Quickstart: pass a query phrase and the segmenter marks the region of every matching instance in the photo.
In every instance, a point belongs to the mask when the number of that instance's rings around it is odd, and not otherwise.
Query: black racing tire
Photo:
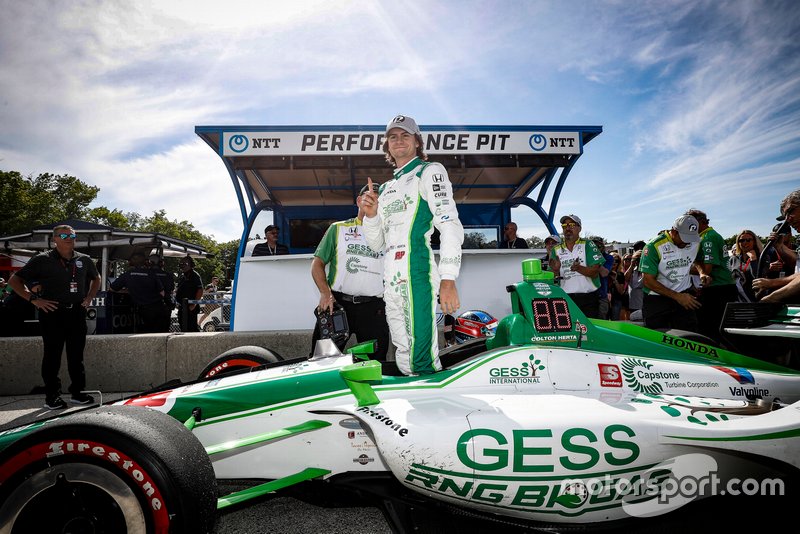
[[[262,347],[254,346],[241,346],[226,351],[216,357],[203,369],[199,375],[198,380],[204,380],[214,378],[245,369],[257,367],[269,363],[273,363],[283,359],[277,352]]]
[[[193,434],[179,422],[166,414],[145,408],[124,406],[109,406],[80,412],[47,422],[41,428],[13,443],[0,455],[0,530],[11,533],[50,532],[205,533],[213,530],[216,515],[217,489],[213,468],[204,448]]]
[[[701,343],[718,348],[719,347],[719,343],[708,337],[695,332],[678,329],[659,329],[659,331],[671,336]]]
[[[217,325],[219,324],[219,320],[215,318],[210,319],[212,320],[206,322],[203,327],[203,331],[206,332],[213,332],[217,331]]]

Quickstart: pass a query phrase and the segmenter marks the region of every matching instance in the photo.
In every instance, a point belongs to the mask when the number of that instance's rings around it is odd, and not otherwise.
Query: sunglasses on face
[[[71,234],[65,233],[61,233],[56,235],[62,239],[62,240],[71,239],[76,239],[76,237],[77,237],[75,233],[69,233]]]
[[[741,238],[737,240],[739,243],[752,242],[753,240],[753,238]]]
[[[568,222],[570,223],[563,223],[561,224],[562,228],[573,228],[579,225],[573,222]]]

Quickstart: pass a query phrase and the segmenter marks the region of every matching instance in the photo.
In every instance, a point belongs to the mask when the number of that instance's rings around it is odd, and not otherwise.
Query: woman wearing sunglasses
[[[734,278],[739,294],[739,302],[753,302],[757,301],[752,285],[756,266],[763,247],[761,240],[752,230],[745,229],[739,233],[732,248],[729,266]],[[768,250],[770,269],[765,277],[770,278],[777,278],[781,265],[776,264],[777,256],[774,250]]]

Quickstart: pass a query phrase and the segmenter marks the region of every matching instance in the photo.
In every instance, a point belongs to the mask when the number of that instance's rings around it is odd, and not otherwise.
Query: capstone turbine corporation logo
[[[628,386],[637,392],[651,394],[659,394],[663,392],[663,385],[659,380],[674,380],[680,378],[680,374],[676,372],[668,372],[652,371],[653,364],[647,362],[636,358],[626,358],[621,361],[622,374]]]
[[[542,134],[533,134],[529,139],[529,144],[534,151],[541,151],[545,149],[547,145],[547,137]]]
[[[241,153],[247,150],[249,146],[249,139],[244,135],[238,134],[231,137],[229,141],[229,147],[232,151],[237,153]]]

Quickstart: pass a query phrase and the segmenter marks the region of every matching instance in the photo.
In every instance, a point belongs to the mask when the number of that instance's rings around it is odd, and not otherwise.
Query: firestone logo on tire
[[[151,510],[160,511],[163,507],[163,502],[157,487],[142,467],[119,451],[102,444],[88,441],[79,441],[66,440],[49,443],[45,456],[49,458],[69,454],[76,454],[93,457],[101,458],[115,465],[133,479],[147,499]]]

